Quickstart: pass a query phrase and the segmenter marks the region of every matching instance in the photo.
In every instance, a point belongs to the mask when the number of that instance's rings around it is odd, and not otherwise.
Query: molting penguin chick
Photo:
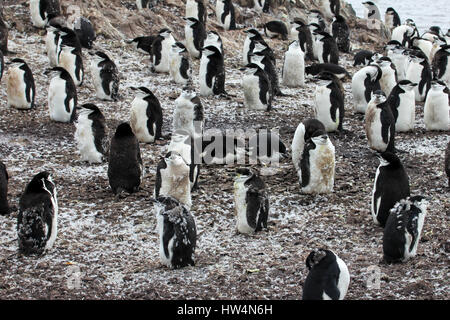
[[[50,119],[60,122],[73,122],[76,116],[77,94],[76,86],[71,76],[66,69],[59,67],[55,67],[50,70],[50,73],[56,75],[51,79],[48,91],[48,104]]]
[[[97,51],[94,56],[91,62],[91,72],[93,76],[94,87],[95,87],[97,96],[99,99],[117,101],[118,97],[119,81],[120,81],[118,68],[114,62],[104,53],[100,51]]]
[[[391,152],[395,152],[394,146],[395,128],[395,119],[389,106],[386,97],[382,91],[378,90],[372,94],[372,98],[369,103],[365,113],[364,126],[368,142],[370,148],[379,152],[389,151]]]
[[[417,249],[420,239],[425,217],[427,213],[428,200],[422,196],[413,196],[399,201],[391,210],[384,229],[383,238],[383,258],[387,263],[400,262],[405,262],[416,255]]]
[[[374,222],[384,227],[388,218],[390,209],[393,208],[396,203],[402,199],[404,199],[410,195],[409,178],[399,158],[394,154],[390,152],[384,152],[378,155],[380,163],[376,171],[371,201],[371,213]]]
[[[74,47],[62,45],[58,55],[58,66],[63,68],[67,70],[71,76],[76,86],[81,86],[84,79],[84,68],[81,53]]]
[[[204,113],[202,104],[200,99],[194,91],[189,89],[185,89],[187,90],[183,90],[179,97],[175,101],[175,109],[173,115],[172,129],[174,133],[179,130],[182,130],[188,133],[191,137],[195,138],[199,138],[202,136],[204,124]]]
[[[113,137],[111,140],[108,165],[108,175],[109,183],[114,194],[119,194],[125,191],[131,193],[138,191],[140,185],[142,180],[143,172],[143,166],[140,153],[139,142],[133,133],[129,124],[126,122],[119,124]]]
[[[194,252],[196,247],[197,233],[195,220],[186,207],[182,205],[179,201],[172,197],[161,196],[156,199],[155,207],[157,222],[157,228],[159,232],[159,250],[161,262],[170,268],[176,269],[188,266],[194,266]]]
[[[190,18],[185,18],[186,23],[185,26],[185,45],[190,54],[194,58],[200,58],[201,56],[202,50],[206,36],[205,26],[198,20],[192,17],[188,17]]]
[[[169,73],[170,53],[172,46],[176,41],[172,35],[170,29],[164,28],[159,31],[158,35],[152,44],[152,62],[151,71],[161,73]]]
[[[424,101],[431,86],[432,74],[427,58],[422,52],[417,52],[416,54],[410,57],[410,61],[407,68],[406,73],[406,78],[412,82],[419,84],[414,88],[416,101],[419,102]]]
[[[79,17],[74,23],[73,29],[77,35],[79,39],[81,44],[83,48],[91,49],[94,41],[96,40],[96,35],[94,27],[90,20],[84,17]]]
[[[318,58],[320,63],[328,63],[339,64],[339,53],[336,41],[331,35],[326,32],[315,32],[315,45]]]
[[[308,25],[303,21],[299,19],[295,19],[293,23],[293,31],[291,28],[291,35],[293,35],[297,34],[297,36],[292,40],[298,40],[301,48],[302,50],[306,55],[307,60],[314,60],[313,44],[311,31]]]
[[[163,116],[163,111],[157,97],[146,87],[139,87],[138,92],[131,104],[130,113],[130,125],[134,134],[139,142],[148,143],[152,143],[161,138],[162,134]]]
[[[312,9],[308,14],[308,23],[310,26],[315,25],[320,29],[318,30],[315,31],[325,31],[327,30],[326,23],[321,12],[318,10]]]
[[[76,130],[75,131],[74,138],[77,144],[78,151],[81,157],[81,161],[86,161],[90,163],[101,163],[107,156],[109,149],[109,143],[106,131],[107,130],[104,116],[97,106],[93,104],[85,104],[80,107],[77,107],[78,113],[77,121],[75,123]]]
[[[217,0],[216,3],[215,11],[217,19],[219,23],[224,29],[225,30],[235,30],[236,28],[235,17],[235,11],[234,6],[231,0]]]
[[[304,61],[305,59],[305,55],[301,48],[298,40],[294,40],[296,41],[291,42],[287,50],[284,55],[284,59],[282,73],[282,84],[291,87],[303,87],[305,84],[305,65]]]
[[[175,42],[172,46],[170,53],[170,62],[169,73],[175,83],[184,85],[188,85],[191,81],[192,72],[189,60],[189,54],[185,46],[180,42]]]
[[[391,31],[396,27],[400,26],[401,25],[401,21],[399,16],[397,12],[391,7],[388,7],[385,13],[385,26]]]
[[[350,275],[347,267],[343,260],[339,258],[336,254],[329,250],[323,249],[318,249],[309,254],[306,260],[306,265],[309,271],[308,275],[303,286],[303,300],[343,300],[347,292],[350,280]]]
[[[450,116],[449,118],[450,96],[450,91],[443,81],[431,81],[431,88],[428,92],[425,103],[424,108],[424,118],[425,126],[426,130],[439,130],[448,131],[450,127],[449,126]]]
[[[196,19],[205,26],[206,26],[207,16],[207,9],[203,0],[187,0],[186,2],[185,13],[185,17],[187,18],[192,17]]]
[[[236,170],[237,175],[234,181],[234,191],[235,213],[237,219],[236,226],[238,233],[252,234],[265,228],[267,228],[267,223],[269,212],[269,197],[267,193],[265,184],[257,172],[244,168]]]
[[[300,169],[297,173],[301,181],[301,189],[302,193],[313,194],[329,193],[333,191],[335,171],[335,149],[328,136],[325,132],[321,132],[321,134],[312,137],[305,145],[300,163]]]
[[[379,81],[382,75],[382,72],[379,66],[375,65],[370,65],[361,69],[354,74],[352,78],[352,96],[353,94],[355,112],[360,113],[365,113],[369,102],[371,99],[372,92],[380,90],[380,85]]]
[[[34,26],[38,28],[45,28],[49,18],[52,14],[53,16],[57,16],[61,14],[61,8],[58,0],[30,0],[30,9],[31,19]]]
[[[288,30],[284,22],[277,20],[273,20],[275,21],[271,21],[264,24],[264,32],[266,36],[270,38],[274,38],[280,36],[282,40],[287,40],[288,38]]]
[[[21,59],[15,57],[10,63],[7,73],[7,92],[8,106],[13,107],[19,109],[29,109],[33,108],[35,99],[35,84],[33,75],[31,70],[25,61]]]
[[[224,59],[222,54],[218,48],[214,46],[203,47],[200,63],[199,73],[200,91],[200,95],[205,96],[213,95],[226,94],[225,89],[225,78]]]
[[[291,147],[292,155],[292,161],[297,172],[300,167],[300,163],[302,156],[305,144],[313,137],[321,135],[325,132],[325,127],[319,120],[315,119],[307,119],[299,124],[295,132],[292,143]]]
[[[264,70],[254,63],[250,63],[245,67],[240,70],[244,70],[244,75],[242,78],[242,86],[244,94],[244,104],[247,109],[263,110],[267,111],[271,110],[272,98],[273,100],[271,84],[269,78]]]
[[[377,6],[371,1],[367,1],[362,3],[366,10],[365,11],[364,19],[376,19],[381,20],[381,15],[379,10]]]
[[[339,51],[346,53],[350,52],[350,29],[346,22],[345,18],[340,15],[337,15],[334,19],[332,23],[332,35],[336,42]]]
[[[341,131],[343,130],[344,108],[344,92],[341,81],[333,74],[327,72],[323,72],[318,75],[319,82],[316,88],[314,100],[314,108],[315,118],[323,123],[327,132],[333,132],[337,130]]]
[[[387,102],[393,114],[396,123],[395,128],[396,132],[405,132],[414,130],[415,114],[415,107],[416,109],[415,100],[414,87],[418,85],[408,80],[401,80],[392,90],[390,94],[387,99]]]
[[[55,185],[49,173],[45,171],[34,176],[30,183],[28,184],[20,198],[19,207],[19,213],[17,219],[17,232],[18,236],[19,252],[26,255],[35,254],[39,255],[52,248],[57,236],[57,230],[58,208],[57,193]]]
[[[8,183],[9,177],[6,168],[5,164],[1,161],[0,162],[0,215],[7,215],[10,213],[10,209],[8,203],[7,195],[8,191]]]

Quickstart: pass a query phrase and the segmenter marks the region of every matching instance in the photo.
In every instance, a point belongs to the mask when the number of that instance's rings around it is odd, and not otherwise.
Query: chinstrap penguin
[[[431,82],[431,88],[428,92],[425,102],[424,109],[424,114],[425,130],[438,130],[447,131],[450,129],[449,125],[450,118],[449,114],[450,102],[450,91],[444,82],[435,80]]]
[[[415,116],[415,112],[416,104],[415,100],[414,87],[418,85],[408,80],[401,80],[392,90],[390,94],[387,99],[387,102],[393,114],[396,123],[395,128],[396,132],[405,132],[414,130]]]
[[[77,94],[76,86],[71,76],[66,69],[59,67],[55,67],[48,71],[49,73],[55,76],[51,79],[48,91],[48,104],[50,119],[59,122],[73,122],[76,116]]]
[[[291,87],[303,87],[305,84],[305,55],[301,48],[298,40],[294,40],[296,41],[291,42],[287,50],[284,55],[283,67],[282,72],[282,84]]]
[[[187,85],[192,81],[192,72],[189,53],[184,45],[180,42],[175,42],[172,46],[170,53],[169,73],[173,81],[178,84]]]
[[[315,119],[307,119],[302,122],[298,125],[296,130],[294,134],[293,140],[291,146],[292,157],[292,161],[297,172],[300,167],[300,163],[302,156],[305,144],[313,137],[321,135],[325,132],[325,126],[319,120]]]
[[[7,92],[8,106],[13,107],[19,109],[30,109],[34,107],[35,97],[35,83],[33,75],[31,70],[28,65],[23,59],[15,58],[9,63],[9,67],[7,73]]]
[[[119,84],[120,80],[119,73],[118,69],[115,63],[102,51],[96,51],[91,62],[91,72],[97,97],[103,100],[117,101],[118,97]]]
[[[225,78],[224,59],[222,54],[218,48],[214,46],[203,47],[200,63],[199,73],[200,91],[200,95],[205,96],[213,95],[226,94],[225,89]]]
[[[354,74],[352,78],[352,93],[354,101],[354,108],[355,112],[360,113],[365,113],[369,102],[371,98],[372,93],[380,89],[380,85],[379,81],[382,75],[382,72],[379,66],[372,64],[361,69]]]
[[[188,17],[190,18],[185,18],[186,23],[185,24],[185,44],[186,48],[189,52],[192,57],[197,59],[201,57],[202,50],[206,36],[206,31],[204,25],[200,21],[192,17]]]
[[[152,60],[151,71],[159,73],[169,73],[170,51],[173,45],[176,41],[173,36],[171,30],[164,28],[159,31],[158,35],[153,42],[151,50],[152,50]]]
[[[273,96],[272,91],[270,80],[265,71],[256,64],[255,63],[251,63],[240,69],[244,71],[242,79],[242,85],[244,96],[244,106],[249,109],[262,110],[269,111],[271,108]]]
[[[236,28],[235,17],[235,9],[232,0],[216,0],[216,4],[215,9],[216,17],[219,23],[223,28],[225,30],[235,30]]]

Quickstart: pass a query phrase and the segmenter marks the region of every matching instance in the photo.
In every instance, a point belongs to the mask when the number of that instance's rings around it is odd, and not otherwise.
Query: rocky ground
[[[300,299],[307,272],[305,260],[310,251],[321,246],[335,251],[347,264],[352,278],[346,299],[449,299],[449,227],[450,199],[443,168],[444,152],[448,139],[448,132],[425,132],[422,103],[417,106],[416,130],[396,135],[396,146],[405,152],[399,154],[409,174],[412,194],[424,194],[432,197],[416,257],[407,263],[388,265],[382,263],[382,229],[373,223],[369,210],[372,187],[378,161],[368,147],[363,128],[363,117],[353,112],[350,81],[344,83],[346,101],[345,134],[330,134],[336,149],[336,173],[334,193],[316,196],[301,194],[296,173],[289,158],[263,178],[267,185],[271,206],[268,229],[251,236],[235,233],[233,189],[234,166],[204,166],[201,170],[200,191],[194,192],[192,212],[196,220],[198,232],[198,246],[195,253],[196,266],[172,271],[160,263],[156,221],[151,200],[155,178],[156,165],[168,142],[140,145],[146,172],[140,192],[116,200],[108,185],[107,164],[91,165],[80,161],[73,138],[74,125],[50,122],[46,102],[49,79],[43,72],[48,66],[44,43],[45,32],[32,28],[25,2],[5,1],[4,14],[23,24],[10,30],[10,49],[28,62],[33,71],[37,89],[37,107],[30,111],[20,111],[7,107],[5,81],[0,86],[0,159],[6,164],[10,176],[8,193],[10,205],[17,208],[20,195],[33,175],[43,170],[51,171],[58,188],[59,213],[58,236],[53,249],[43,257],[25,257],[17,254],[16,218],[17,210],[7,217],[0,216],[0,299]],[[225,32],[220,31],[225,44],[226,90],[236,97],[229,99],[218,97],[202,98],[207,120],[206,128],[237,129],[277,128],[285,144],[290,145],[298,123],[312,116],[314,82],[308,78],[305,88],[293,89],[282,87],[285,97],[277,97],[271,112],[251,112],[244,110],[241,87],[240,50],[245,38],[241,30]],[[168,75],[152,74],[149,69],[149,59],[137,52],[123,41],[100,35],[93,50],[99,49],[108,53],[117,64],[121,73],[120,98],[118,102],[103,102],[95,97],[89,69],[89,55],[84,52],[86,74],[83,86],[79,88],[79,103],[94,102],[105,114],[110,136],[119,122],[129,120],[129,109],[134,93],[129,87],[143,85],[152,90],[159,99],[164,110],[164,133],[170,133],[174,100],[182,89],[172,83]],[[281,70],[283,52],[288,42],[268,40],[278,58],[277,68]],[[352,54],[342,55],[342,64],[353,74]],[[123,10],[135,12],[134,1],[120,1]],[[163,9],[175,15],[184,13],[181,7],[173,5]],[[198,90],[198,61],[193,61],[194,83]],[[354,42],[354,48],[373,48],[373,44]],[[173,25],[180,36],[184,33],[181,25]],[[371,286],[375,279],[379,279],[379,286]]]

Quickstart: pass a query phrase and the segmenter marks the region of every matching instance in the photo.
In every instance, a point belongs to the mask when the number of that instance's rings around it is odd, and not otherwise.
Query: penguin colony
[[[195,266],[197,235],[194,196],[199,179],[199,166],[194,163],[194,146],[191,138],[201,136],[207,111],[203,109],[199,96],[216,96],[220,99],[233,99],[227,92],[225,56],[226,52],[220,37],[221,32],[246,32],[247,36],[242,47],[242,72],[243,108],[260,112],[270,112],[277,103],[277,96],[282,97],[281,86],[314,90],[309,83],[316,82],[314,119],[300,119],[291,146],[293,166],[299,180],[299,193],[314,195],[334,192],[335,168],[335,148],[333,141],[348,133],[345,129],[345,119],[351,111],[364,114],[364,126],[369,148],[378,154],[380,165],[376,170],[371,203],[366,204],[375,222],[385,228],[382,239],[384,259],[387,263],[407,261],[416,255],[427,211],[428,197],[410,195],[409,179],[402,162],[407,161],[407,156],[398,155],[394,143],[396,131],[414,131],[415,102],[424,102],[425,131],[449,132],[449,49],[440,29],[433,27],[420,38],[412,20],[401,24],[394,9],[389,8],[385,14],[386,25],[392,32],[392,40],[381,53],[351,51],[350,31],[340,11],[340,1],[324,1],[322,9],[308,12],[308,21],[292,21],[295,37],[289,40],[288,28],[279,20],[264,24],[263,31],[247,25],[243,31],[236,23],[233,0],[218,0],[213,8],[201,0],[187,1],[184,34],[186,39],[176,39],[173,30],[161,29],[157,34],[138,37],[128,42],[150,57],[149,69],[155,77],[167,73],[178,86],[196,85],[198,96],[189,87],[180,95],[170,138],[163,136],[163,119],[169,116],[153,91],[145,87],[120,87],[119,69],[109,55],[100,51],[90,52],[90,60],[83,48],[95,48],[96,37],[91,22],[84,18],[78,20],[71,29],[52,19],[61,18],[61,11],[57,0],[31,0],[30,15],[35,28],[46,28],[45,44],[49,62],[48,74],[53,76],[48,89],[49,119],[75,126],[74,140],[81,160],[92,164],[108,162],[107,176],[111,190],[117,199],[125,193],[139,193],[145,172],[139,143],[155,143],[164,139],[171,140],[155,168],[154,209],[159,237],[160,262],[171,268]],[[20,198],[17,219],[17,235],[19,252],[26,254],[42,254],[53,248],[58,235],[58,213],[57,186],[50,177],[59,173],[43,171],[33,176]],[[234,183],[234,206],[237,232],[251,235],[264,229],[270,230],[270,214],[276,195],[270,194],[263,175],[255,168],[236,168]],[[305,258],[308,275],[303,286],[303,299],[344,299],[350,285],[350,274],[345,262],[329,249],[317,248]],[[7,106],[34,112],[36,87],[32,70],[25,60],[8,56],[7,37],[2,42],[2,52],[6,57]],[[121,98],[120,90],[134,89],[136,97],[130,104],[129,122],[122,122],[108,135],[104,114],[93,102],[109,101],[113,103]],[[361,69],[353,75],[351,84],[353,101],[345,101],[342,80],[350,75],[339,63],[341,54],[349,52],[355,56],[355,66],[362,65]],[[7,163],[0,162],[0,215],[9,215]],[[84,68],[89,59],[93,87],[91,102],[77,106],[77,87],[86,87]],[[262,35],[268,39],[279,35],[285,52],[281,70],[273,51]],[[209,8],[223,29],[220,33],[209,30],[207,18]],[[368,19],[382,19],[374,3],[367,1]],[[287,149],[279,138],[270,133],[268,144],[275,144],[284,155]],[[268,2],[257,1],[255,10],[271,13]],[[138,10],[149,10],[151,1],[137,1]],[[447,147],[444,172],[449,176],[449,152]],[[202,123],[200,132],[192,128],[198,120]],[[192,74],[196,74],[199,83],[192,83]],[[407,56],[406,61],[397,55]]]

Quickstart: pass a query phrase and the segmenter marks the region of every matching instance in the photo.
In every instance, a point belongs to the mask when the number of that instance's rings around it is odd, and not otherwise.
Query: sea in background
[[[392,7],[396,10],[400,17],[402,25],[406,19],[410,18],[414,20],[421,34],[431,26],[439,26],[443,32],[445,34],[450,27],[450,0],[398,0],[394,1],[390,0],[370,0],[377,5],[380,11],[383,22],[385,12],[388,7]],[[363,0],[341,0],[351,4],[356,13],[357,16],[363,18],[364,16],[365,8],[362,4]]]

